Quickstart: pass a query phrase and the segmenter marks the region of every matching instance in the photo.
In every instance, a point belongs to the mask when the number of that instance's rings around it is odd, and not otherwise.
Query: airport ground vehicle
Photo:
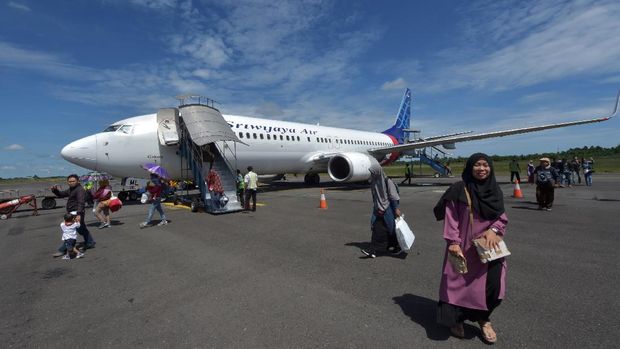
[[[56,199],[52,196],[44,196],[42,190],[36,195],[32,194],[28,195],[20,195],[18,190],[5,190],[0,192],[0,219],[4,220],[11,217],[14,212],[23,205],[26,205],[33,208],[33,215],[38,215],[38,210],[37,199],[42,197],[41,204],[41,208],[46,209],[52,209],[56,207]]]

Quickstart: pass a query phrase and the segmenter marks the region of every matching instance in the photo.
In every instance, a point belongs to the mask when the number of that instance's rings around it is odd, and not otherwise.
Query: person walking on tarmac
[[[533,163],[533,160],[530,160],[527,166],[528,183],[533,184],[534,184],[534,175],[535,167]]]
[[[66,211],[68,213],[74,212],[77,216],[75,220],[81,224],[77,229],[77,233],[81,235],[84,239],[84,245],[83,249],[87,249],[94,248],[96,243],[86,226],[84,217],[85,215],[85,206],[86,192],[79,182],[79,177],[75,174],[70,174],[67,178],[67,182],[69,186],[68,190],[61,191],[57,185],[52,186],[50,189],[56,196],[62,198],[67,196]],[[59,257],[64,256],[67,252],[64,242],[58,249],[58,253],[53,254],[53,257]]]
[[[161,219],[157,226],[167,225],[168,223],[166,216],[161,205],[161,198],[163,194],[164,190],[164,185],[161,178],[156,175],[151,175],[151,181],[147,182],[146,190],[150,195],[149,201],[151,204],[145,221],[139,224],[139,228],[145,228],[151,226],[151,220],[153,216],[155,210],[157,210],[159,214]]]
[[[245,192],[245,199],[244,201],[245,205],[245,209],[247,212],[250,208],[249,203],[252,198],[252,211],[256,211],[256,200],[258,181],[258,175],[254,172],[252,166],[247,166],[248,173],[244,176]]]
[[[544,157],[540,159],[540,165],[535,169],[535,173],[534,175],[536,183],[536,197],[539,210],[544,210],[551,211],[554,199],[554,191],[559,179],[559,175],[556,169],[550,165],[550,158]]]
[[[450,328],[451,334],[459,338],[465,338],[464,320],[477,322],[480,327],[481,335],[485,342],[491,344],[497,342],[497,335],[490,322],[490,316],[500,304],[505,295],[507,266],[504,257],[484,264],[480,259],[472,240],[482,238],[485,249],[496,248],[506,230],[508,220],[505,210],[502,191],[496,180],[492,160],[487,154],[477,153],[469,157],[462,173],[462,181],[452,184],[441,197],[433,210],[435,216],[438,221],[444,220],[443,237],[445,241],[444,256],[437,312],[437,320],[440,324]],[[467,270],[458,270],[450,261],[454,256],[466,261]]]
[[[395,218],[400,216],[401,212],[398,206],[400,198],[395,183],[388,177],[386,177],[382,167],[370,168],[371,180],[371,190],[373,203],[373,207],[371,221],[371,247],[367,249],[362,249],[361,252],[370,258],[376,258],[378,254],[387,254],[392,247],[391,253],[396,254],[402,253],[396,237],[395,228]]]
[[[412,175],[411,171],[410,164],[406,164],[405,173],[405,179],[400,183],[401,185],[408,181],[408,185],[411,185],[411,179]]]
[[[515,177],[519,183],[521,182],[520,177],[520,168],[518,163],[516,159],[514,158],[512,158],[509,164],[509,168],[511,175],[510,181],[513,182]]]

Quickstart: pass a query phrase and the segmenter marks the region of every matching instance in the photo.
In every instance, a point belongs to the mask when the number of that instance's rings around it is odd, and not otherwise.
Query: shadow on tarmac
[[[439,341],[447,341],[451,336],[449,329],[436,323],[437,305],[437,301],[423,297],[407,293],[400,296],[393,297],[394,303],[400,306],[404,314],[410,317],[412,321],[418,324],[424,328],[428,339]],[[465,339],[472,339],[477,337],[479,332],[478,328],[467,323],[464,324],[465,334]]]
[[[403,260],[407,258],[408,254],[409,253],[403,252],[402,252],[398,254],[384,253],[379,253],[378,252],[377,257],[389,257]],[[362,249],[367,249],[371,248],[371,243],[369,242],[350,242],[343,245],[348,246],[352,246],[356,247],[361,250]],[[359,257],[359,259],[369,259],[370,257],[364,255]]]
[[[530,210],[537,211],[539,210],[537,206],[536,207],[524,206],[512,206],[510,207],[515,209]]]

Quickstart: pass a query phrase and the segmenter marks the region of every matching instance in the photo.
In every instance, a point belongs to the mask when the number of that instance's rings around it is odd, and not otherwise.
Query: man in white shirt
[[[253,170],[253,166],[247,166],[248,173],[244,176],[245,188],[245,201],[244,199],[245,206],[245,210],[249,210],[249,199],[252,198],[252,211],[256,211],[256,196],[257,192],[258,178],[257,174]]]

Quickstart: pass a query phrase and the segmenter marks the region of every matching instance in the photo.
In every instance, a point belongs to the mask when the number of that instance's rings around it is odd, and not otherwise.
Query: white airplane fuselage
[[[266,119],[229,115],[222,115],[233,131],[244,144],[228,142],[229,146],[236,147],[236,165],[234,158],[228,157],[233,166],[244,171],[249,166],[253,166],[255,171],[260,174],[309,173],[326,172],[326,167],[310,160],[314,157],[331,153],[359,153],[368,154],[368,149],[395,145],[396,141],[387,134]],[[148,114],[114,122],[115,130],[101,132],[78,140],[69,144],[62,149],[61,154],[65,159],[75,164],[88,169],[105,172],[118,177],[132,177],[141,178],[148,177],[148,173],[140,166],[146,163],[157,163],[168,170],[171,177],[180,179],[189,176],[181,170],[184,167],[178,145],[161,145],[158,136],[158,127],[156,114]]]
[[[411,111],[411,91],[406,89],[393,125],[383,132],[371,132],[233,115],[223,115],[224,120],[242,143],[229,142],[225,144],[234,148],[235,156],[224,146],[224,142],[218,142],[231,166],[243,171],[249,166],[253,166],[256,172],[264,175],[293,173],[298,174],[308,173],[313,175],[314,181],[307,178],[307,183],[317,183],[317,173],[328,172],[333,180],[342,182],[368,180],[370,168],[396,160],[401,153],[441,145],[448,149],[454,149],[456,143],[541,131],[551,129],[603,122],[615,117],[620,105],[620,91],[617,97],[612,113],[605,117],[473,134],[467,131],[408,142]],[[88,169],[106,172],[114,176],[145,178],[148,174],[141,166],[147,163],[159,163],[176,179],[190,179],[191,175],[186,162],[181,158],[178,144],[166,145],[166,131],[161,128],[172,124],[158,124],[158,114],[149,114],[117,121],[104,131],[70,143],[62,149],[61,154],[67,161]],[[191,119],[192,112],[188,111],[187,117]],[[213,126],[213,132],[220,132]],[[234,139],[230,137],[213,139]]]

